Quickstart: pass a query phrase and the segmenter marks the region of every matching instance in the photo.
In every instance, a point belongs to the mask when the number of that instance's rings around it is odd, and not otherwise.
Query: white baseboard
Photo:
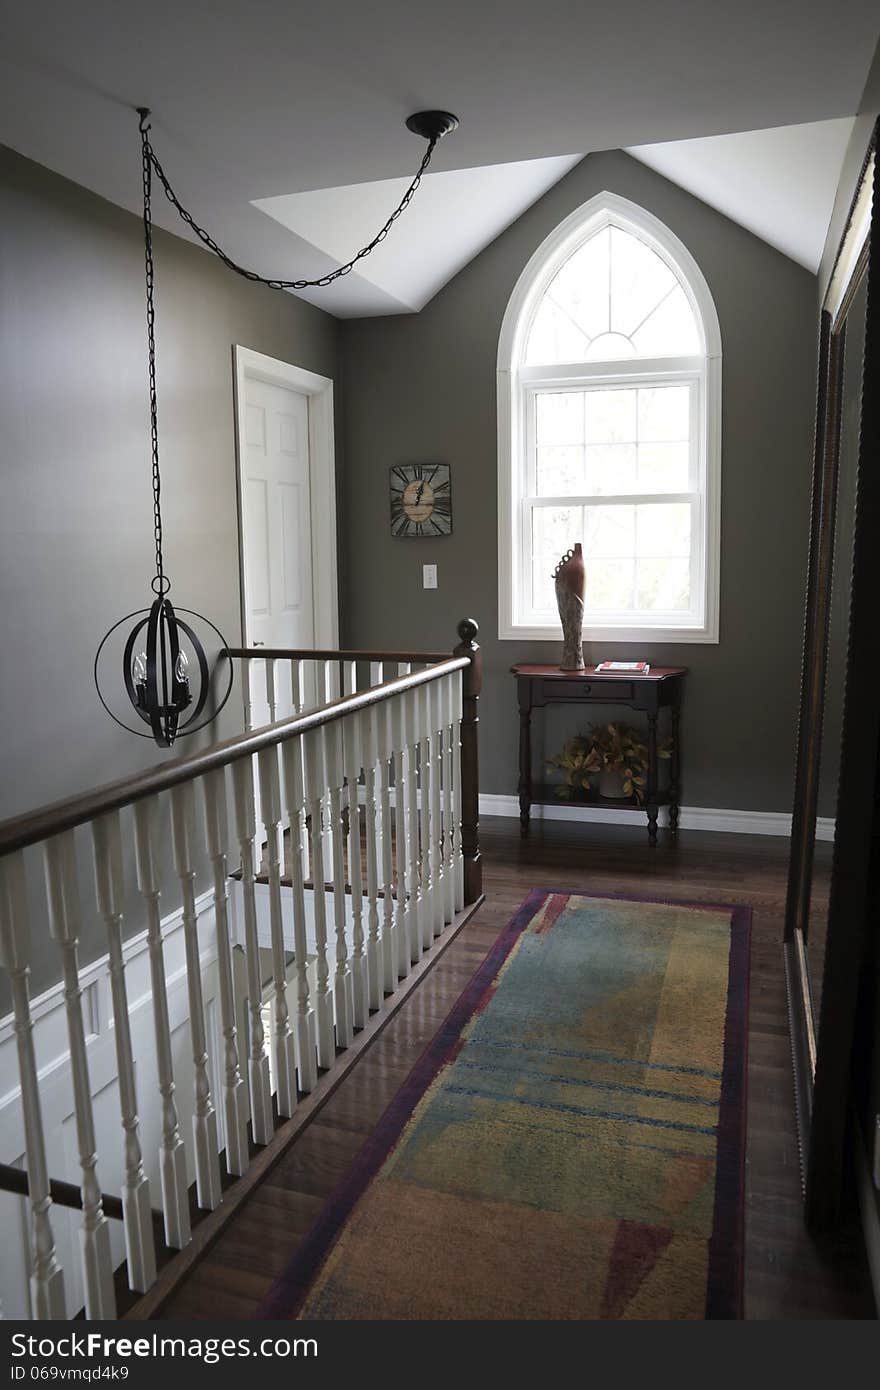
[[[679,819],[680,828],[790,837],[792,817],[790,813],[682,806]],[[613,824],[644,825],[645,813],[638,808],[576,805],[561,802],[557,805],[534,805],[530,812],[534,819],[573,821]],[[479,799],[480,815],[519,818],[519,804],[517,796],[483,793]],[[834,822],[832,818],[819,818],[817,822],[817,839],[832,842],[834,835]],[[661,808],[658,823],[662,826],[668,824],[668,808]]]

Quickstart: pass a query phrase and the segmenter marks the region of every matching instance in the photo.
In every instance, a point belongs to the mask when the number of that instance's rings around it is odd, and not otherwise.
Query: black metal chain
[[[150,145],[143,116],[141,122],[143,177],[143,210],[148,348],[153,500],[154,504],[154,530],[156,565],[156,574],[151,584],[155,593],[164,595],[171,586],[164,573],[161,508],[161,481],[159,463],[158,427],[155,347],[154,272],[152,241],[151,195],[152,189],[152,165]]]
[[[145,163],[149,162],[161,184],[168,199],[183,220],[206,246],[231,270],[245,279],[279,289],[290,290],[325,287],[351,272],[358,262],[371,253],[386,237],[393,224],[402,214],[412,199],[430,162],[439,137],[431,138],[418,170],[399,204],[376,235],[347,262],[318,278],[290,280],[266,277],[240,266],[228,256],[206,230],[198,225],[191,214],[180,203],[149,141],[148,113],[141,111],[140,127],[144,144]]]

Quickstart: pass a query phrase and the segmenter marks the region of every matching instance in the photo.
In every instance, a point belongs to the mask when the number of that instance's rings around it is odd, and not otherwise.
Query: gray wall
[[[142,236],[140,220],[8,150],[0,149],[0,654],[0,819],[94,787],[241,729],[243,721],[240,679],[219,724],[180,743],[171,755],[117,728],[100,706],[91,680],[95,648],[109,625],[149,601],[153,565]],[[210,616],[233,644],[240,639],[240,622],[231,346],[235,342],[337,378],[338,324],[331,316],[290,296],[239,280],[203,251],[163,232],[155,233],[158,381],[166,564],[176,602]],[[84,916],[82,960],[86,962],[107,950],[94,913],[87,838],[81,835],[79,863]],[[34,988],[50,984],[59,974],[42,926],[34,925]],[[128,931],[143,926],[128,866]],[[175,883],[164,884],[163,909],[170,912],[179,900]],[[31,855],[33,902],[37,902],[39,864]]]
[[[482,715],[481,783],[483,792],[512,793],[516,785],[517,716],[509,665],[516,660],[556,661],[559,644],[500,642],[497,637],[497,526],[495,361],[501,319],[517,277],[539,243],[572,210],[606,188],[632,200],[659,216],[688,246],[706,277],[718,309],[724,353],[721,638],[720,645],[593,645],[592,655],[690,667],[685,719],[684,801],[691,805],[790,812],[801,648],[815,380],[816,281],[808,272],[690,195],[620,152],[589,156],[470,264],[418,315],[345,322],[342,327],[345,487],[350,524],[347,529],[346,637],[352,645],[449,647],[458,617],[469,613],[479,619],[486,663]],[[449,461],[453,471],[454,535],[441,541],[395,540],[389,534],[387,469],[395,461]],[[535,759],[556,750],[569,728],[555,710]],[[421,590],[423,562],[439,564],[439,590]]]
[[[95,647],[110,624],[148,601],[153,566],[142,232],[139,219],[9,151],[0,148],[0,475],[2,482],[0,521],[0,730],[0,819],[158,762],[169,755],[115,727],[98,703],[91,678]],[[203,251],[159,230],[155,234],[158,384],[166,565],[173,582],[172,599],[208,615],[232,642],[240,639],[240,624],[231,345],[238,343],[336,378],[338,325],[329,315],[290,296],[241,281]],[[238,685],[221,723],[221,732],[232,733],[243,723]],[[211,737],[208,731],[178,746],[177,753]]]

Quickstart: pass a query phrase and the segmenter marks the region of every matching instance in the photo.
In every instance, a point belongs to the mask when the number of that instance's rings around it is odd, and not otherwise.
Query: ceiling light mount
[[[434,144],[448,134],[453,132],[459,125],[459,118],[450,112],[439,110],[427,110],[415,113],[408,118],[405,123],[407,129]]]

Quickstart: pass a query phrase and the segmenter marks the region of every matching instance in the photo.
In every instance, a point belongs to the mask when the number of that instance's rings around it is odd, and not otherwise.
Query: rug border
[[[742,1318],[744,1246],[745,1108],[746,1099],[749,950],[752,909],[748,906],[626,894],[584,892],[574,888],[531,888],[517,911],[500,932],[361,1147],[348,1169],[326,1200],[282,1273],[276,1277],[253,1315],[254,1320],[296,1319],[315,1279],[357,1203],[394,1148],[423,1094],[462,1044],[461,1031],[479,1009],[513,947],[548,897],[561,896],[730,912],[732,918],[717,1149],[724,1134],[731,1146],[728,1163],[717,1163],[705,1317],[709,1319]],[[739,1055],[743,1061],[735,1066],[731,1059]]]

